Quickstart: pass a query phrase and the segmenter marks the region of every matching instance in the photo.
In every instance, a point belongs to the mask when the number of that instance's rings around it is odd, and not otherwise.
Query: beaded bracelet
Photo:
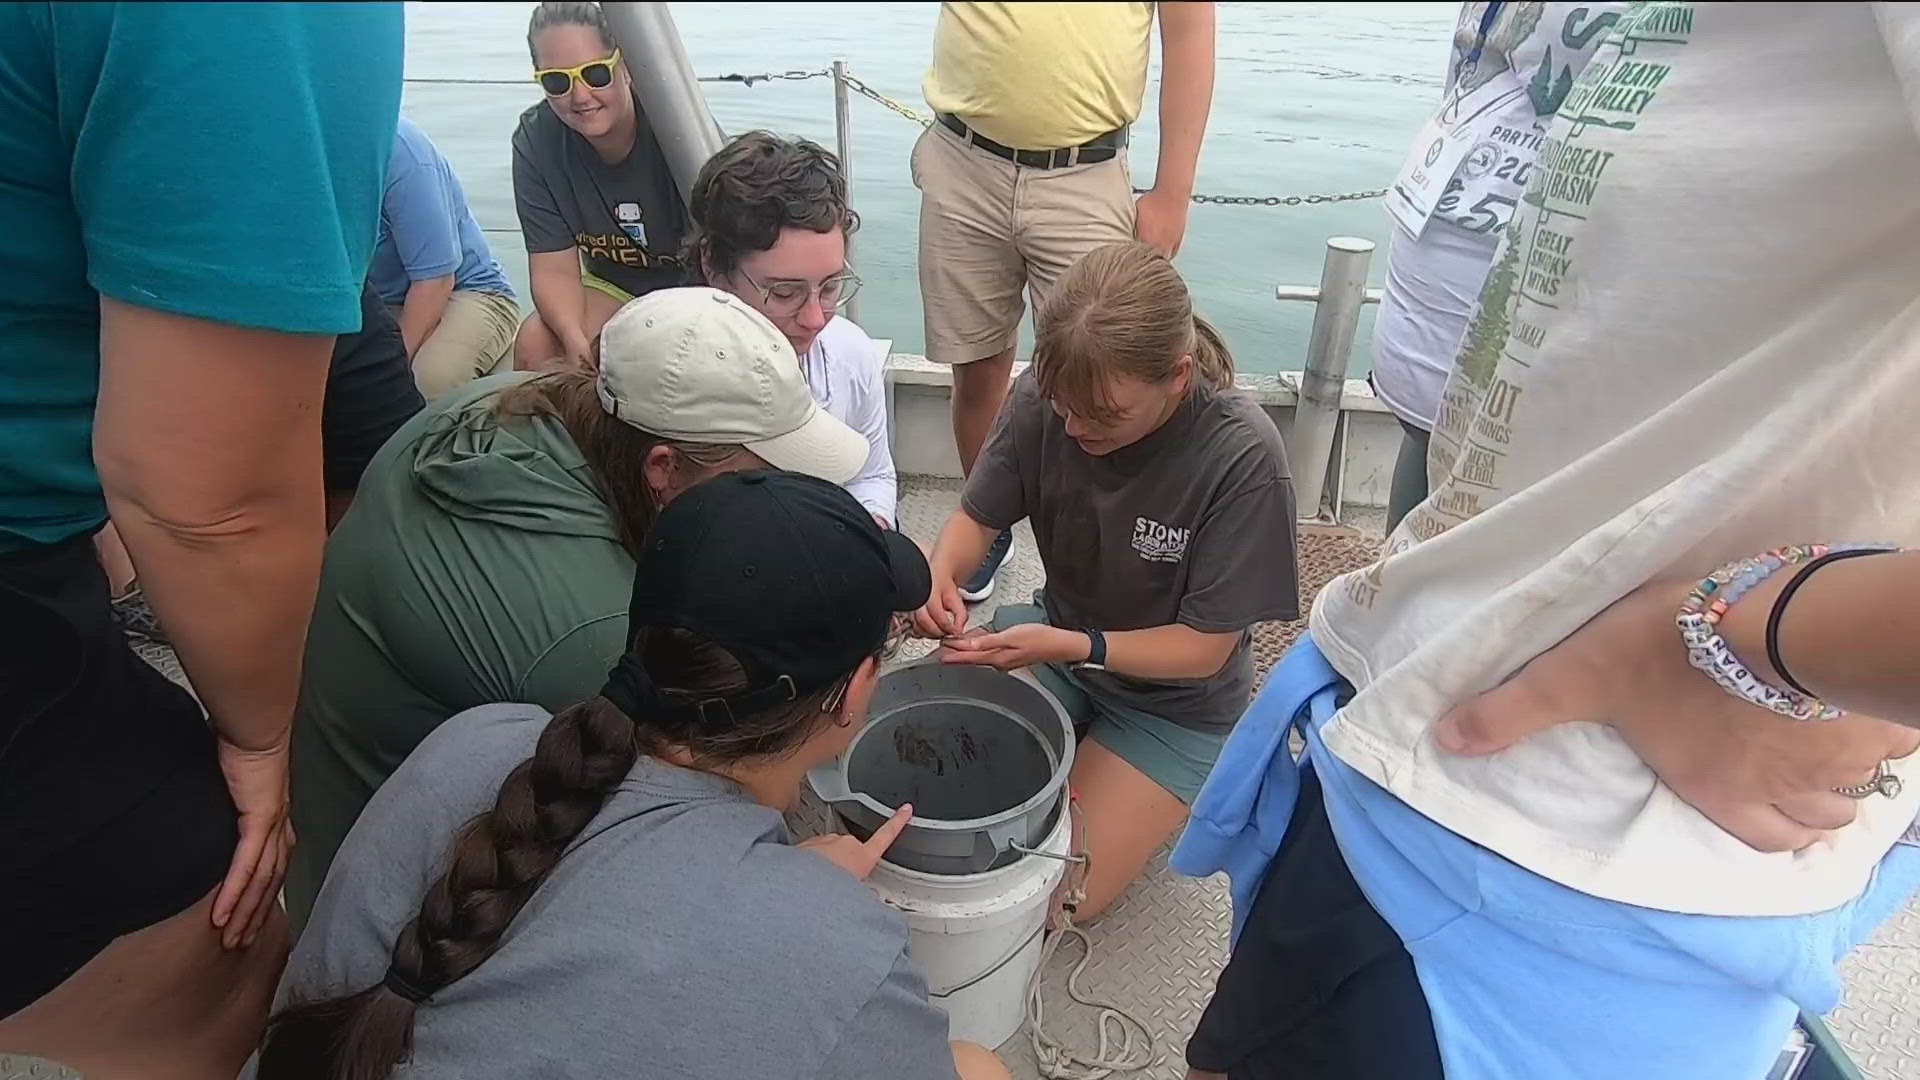
[[[1801,721],[1827,721],[1843,715],[1842,711],[1810,695],[1779,688],[1764,682],[1734,655],[1716,628],[1728,609],[1750,590],[1784,566],[1804,563],[1835,552],[1892,550],[1892,545],[1874,544],[1816,545],[1787,546],[1727,564],[1700,581],[1683,602],[1675,622],[1688,649],[1690,664],[1707,675],[1730,694],[1782,716]]]

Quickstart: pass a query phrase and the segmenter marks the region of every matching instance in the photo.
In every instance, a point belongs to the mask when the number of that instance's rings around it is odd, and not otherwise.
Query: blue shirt
[[[107,516],[91,454],[92,421],[99,380],[99,298],[229,324],[293,333],[332,334],[355,331],[400,88],[404,28],[400,4],[15,3],[0,5],[0,390],[0,554],[95,531]]]
[[[1287,653],[1231,735],[1192,810],[1192,820],[1170,859],[1176,871],[1196,876],[1224,870],[1231,878],[1236,936],[1291,816],[1299,784],[1286,733],[1297,724],[1305,730],[1311,766],[1319,776],[1330,821],[1353,878],[1412,954],[1448,1076],[1493,1080],[1749,1080],[1766,1075],[1799,1009],[1824,1014],[1840,1000],[1838,962],[1920,886],[1920,849],[1901,844],[1886,856],[1865,893],[1840,908],[1805,916],[1736,918],[1666,912],[1601,900],[1532,873],[1439,826],[1340,761],[1320,740],[1320,729],[1352,692],[1308,636]]]
[[[513,295],[509,281],[494,257],[467,203],[463,188],[451,165],[417,125],[401,115],[395,134],[382,197],[377,242],[368,278],[384,303],[401,304],[412,282],[454,275],[454,289]]]

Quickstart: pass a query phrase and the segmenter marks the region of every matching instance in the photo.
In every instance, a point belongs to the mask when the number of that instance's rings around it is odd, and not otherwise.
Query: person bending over
[[[868,841],[829,835],[793,845],[783,820],[809,768],[843,753],[862,723],[897,616],[922,604],[930,591],[925,557],[905,536],[881,529],[846,490],[799,474],[757,471],[702,482],[663,511],[638,559],[629,608],[631,643],[597,692],[553,715],[533,704],[490,704],[458,715],[431,735],[377,794],[343,849],[281,983],[280,1006],[258,1060],[258,1080],[319,1077],[383,1080],[404,1060],[408,1078],[652,1075],[801,1080],[1005,1080],[1007,1071],[981,1047],[948,1044],[948,1024],[907,955],[906,923],[861,883],[912,814],[905,806]]]
[[[866,463],[847,486],[884,526],[896,521],[897,485],[889,438],[884,378],[888,349],[838,312],[862,284],[847,263],[847,236],[858,227],[858,216],[850,209],[838,159],[817,144],[756,131],[737,137],[706,163],[694,185],[690,201],[693,223],[688,260],[711,286],[736,294],[767,317],[787,338],[799,359],[810,391],[823,408],[866,436],[870,448]]]
[[[632,584],[634,557],[661,509],[693,484],[717,473],[773,465],[841,482],[852,476],[869,454],[865,440],[814,404],[786,338],[738,298],[704,287],[658,291],[627,306],[602,333],[596,372],[508,373],[477,380],[421,412],[381,449],[365,472],[357,498],[329,542],[307,647],[294,740],[292,813],[301,838],[289,871],[287,899],[297,924],[303,918],[339,844],[372,793],[430,731],[455,712],[492,701],[523,701],[556,710],[587,695],[627,641],[622,600]]]
[[[1034,366],[1017,381],[932,555],[934,595],[915,620],[920,633],[945,640],[947,662],[1033,668],[1084,730],[1070,779],[1083,811],[1092,870],[1080,918],[1092,918],[1114,900],[1179,825],[1252,690],[1251,624],[1297,617],[1292,491],[1282,441],[1272,421],[1250,396],[1234,389],[1231,358],[1216,331],[1193,311],[1186,286],[1164,254],[1130,241],[1097,249],[1065,272],[1039,318]],[[982,632],[964,633],[967,611],[960,588],[998,532],[1030,518],[1048,583],[1033,604],[1002,605]]]

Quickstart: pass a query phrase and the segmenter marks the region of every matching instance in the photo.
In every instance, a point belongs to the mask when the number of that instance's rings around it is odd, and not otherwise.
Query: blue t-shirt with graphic
[[[0,273],[0,553],[59,542],[98,529],[106,514],[90,447],[99,376],[99,298],[229,324],[293,333],[339,334],[360,328],[360,289],[371,250],[400,91],[404,29],[400,4],[21,3],[0,5]]]
[[[399,117],[381,203],[378,237],[368,278],[384,303],[401,304],[413,282],[453,275],[455,289],[513,296],[513,291],[469,207],[462,186],[450,164],[420,128],[405,116]]]

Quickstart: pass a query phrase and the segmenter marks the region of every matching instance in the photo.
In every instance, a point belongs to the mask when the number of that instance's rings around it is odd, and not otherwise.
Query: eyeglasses
[[[759,292],[764,310],[770,314],[785,316],[795,314],[803,308],[810,296],[817,295],[821,308],[828,312],[838,312],[858,291],[863,281],[849,270],[824,279],[817,286],[801,280],[780,280],[764,286],[741,268],[740,275]]]
[[[610,85],[613,80],[613,68],[620,62],[621,54],[617,48],[609,57],[589,62],[574,68],[557,68],[536,70],[533,75],[546,94],[552,97],[564,96],[570,92],[576,79],[591,89],[601,89]]]

